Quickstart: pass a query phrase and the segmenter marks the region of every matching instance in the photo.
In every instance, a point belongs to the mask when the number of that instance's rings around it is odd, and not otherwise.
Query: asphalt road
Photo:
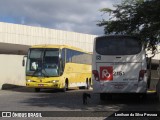
[[[64,120],[69,119],[69,120],[76,119],[108,119],[114,119],[120,120],[122,117],[112,117],[119,111],[126,112],[131,111],[140,112],[140,113],[151,111],[160,111],[160,104],[156,99],[154,94],[150,93],[147,94],[147,99],[143,100],[138,97],[139,96],[127,95],[123,95],[125,96],[119,95],[113,96],[113,99],[111,100],[100,101],[99,96],[100,95],[92,93],[92,90],[87,90],[71,89],[65,93],[58,91],[45,89],[38,93],[34,93],[34,89],[22,87],[20,88],[16,88],[9,90],[1,90],[0,93],[0,111],[63,111],[61,112],[51,112],[50,115],[52,116],[56,116],[56,113],[58,117],[51,117],[47,119],[61,119],[62,116]],[[82,94],[85,92],[90,93],[91,95],[91,99],[88,99],[88,104],[83,106],[82,101]],[[146,117],[142,119],[144,119],[148,120],[150,118]],[[151,120],[152,119],[155,120],[159,118],[153,118],[152,116]],[[123,118],[124,119],[128,119],[127,117],[123,117]],[[136,119],[138,120],[141,118],[139,117]],[[130,120],[135,118],[132,117]],[[19,118],[14,118],[17,119],[21,119]],[[79,111],[81,112],[76,112]]]

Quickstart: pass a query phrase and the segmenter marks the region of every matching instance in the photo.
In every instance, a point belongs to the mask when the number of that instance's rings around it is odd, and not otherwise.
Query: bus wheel
[[[35,92],[40,92],[40,88],[35,88]]]
[[[91,81],[89,80],[87,85],[87,89],[89,89],[91,86]]]
[[[68,89],[68,81],[65,81],[65,85],[63,89],[63,92],[66,92]]]
[[[88,80],[87,78],[86,83],[85,89],[89,89],[90,87],[90,82]]]
[[[104,101],[105,99],[105,95],[106,97],[105,93],[100,93],[100,100]]]

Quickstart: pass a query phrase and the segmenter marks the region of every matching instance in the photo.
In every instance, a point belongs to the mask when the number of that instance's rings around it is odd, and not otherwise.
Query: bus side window
[[[71,50],[70,49],[66,49],[66,62],[71,62],[72,55],[71,54]]]

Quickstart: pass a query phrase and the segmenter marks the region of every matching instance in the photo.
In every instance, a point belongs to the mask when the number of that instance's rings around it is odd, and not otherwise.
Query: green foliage
[[[115,9],[113,10],[108,8],[104,8],[99,11],[103,12],[105,14],[109,14],[111,18],[109,20],[105,20],[103,19],[100,21],[99,21],[97,25],[99,26],[103,26],[104,28],[104,33],[107,34],[125,34],[137,36],[141,38],[142,42],[144,42],[145,45],[154,52],[156,49],[155,45],[159,44],[160,42],[160,0],[125,0],[120,4],[114,5]]]

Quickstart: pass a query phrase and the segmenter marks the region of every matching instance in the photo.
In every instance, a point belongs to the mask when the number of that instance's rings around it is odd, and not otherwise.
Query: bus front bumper
[[[33,88],[52,88],[59,89],[63,88],[64,85],[59,83],[40,83],[30,82],[26,82],[26,87]]]
[[[93,92],[96,93],[147,93],[147,83],[144,81],[143,81],[136,83],[132,82],[128,82],[124,83],[125,82],[118,82],[120,83],[116,82],[108,82],[101,84],[98,82],[97,83],[93,85]]]

